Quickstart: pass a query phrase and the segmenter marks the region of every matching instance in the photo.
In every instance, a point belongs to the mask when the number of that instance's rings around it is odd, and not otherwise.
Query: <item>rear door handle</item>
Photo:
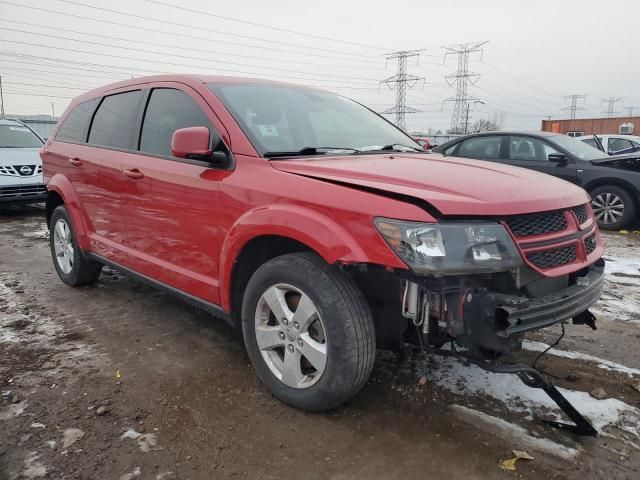
[[[125,169],[123,172],[126,176],[134,180],[138,180],[143,178],[144,174],[137,169]]]
[[[79,167],[82,166],[82,161],[77,158],[69,158],[68,160],[71,165],[75,167]]]

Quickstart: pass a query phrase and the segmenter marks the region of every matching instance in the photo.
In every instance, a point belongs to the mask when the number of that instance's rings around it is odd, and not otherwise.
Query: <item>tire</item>
[[[633,196],[624,188],[614,185],[604,185],[591,190],[592,206],[596,219],[600,228],[606,230],[618,230],[624,228],[630,224],[636,217],[637,206]]]
[[[375,357],[375,331],[370,309],[361,291],[351,278],[313,253],[294,253],[273,258],[258,268],[249,281],[243,297],[242,312],[242,328],[247,351],[258,376],[274,396],[293,407],[308,411],[324,411],[343,403],[364,387],[373,368]],[[281,319],[277,319],[265,298],[284,300]],[[258,340],[267,330],[276,348],[262,348],[267,342]],[[296,318],[303,320],[298,329]],[[294,369],[303,376],[291,374]],[[322,350],[326,353],[324,357],[317,353]],[[312,318],[305,323],[306,316]],[[285,365],[287,359],[293,360]],[[288,322],[283,321],[289,315]]]
[[[93,283],[100,277],[102,265],[85,257],[78,246],[74,229],[69,215],[64,205],[56,207],[51,216],[49,225],[50,237],[50,247],[53,263],[56,271],[61,280],[65,283],[72,286],[81,286]]]

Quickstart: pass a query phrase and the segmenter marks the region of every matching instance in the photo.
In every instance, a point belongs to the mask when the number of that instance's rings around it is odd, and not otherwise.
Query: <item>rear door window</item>
[[[99,99],[96,98],[79,104],[72,109],[66,117],[58,130],[56,134],[56,140],[73,142],[78,143],[85,143],[89,125],[92,116]]]
[[[134,91],[111,95],[104,98],[95,114],[89,135],[89,144],[124,149],[131,149],[140,105],[143,95],[142,90]]]
[[[628,149],[629,153],[633,151],[633,145],[631,141],[627,139],[623,138],[609,138],[608,147],[609,154],[625,153]]]
[[[500,155],[501,145],[503,137],[496,135],[485,137],[475,137],[463,141],[456,153],[459,156],[463,157],[489,159],[500,159]]]
[[[210,139],[213,138],[212,145],[218,144],[219,138],[215,133],[211,123],[200,107],[196,103],[187,93],[176,89],[159,88],[153,90],[148,102],[142,127],[139,150],[143,152],[165,156],[172,156],[171,143],[173,134],[176,130],[189,127],[203,126],[208,128],[210,133]]]

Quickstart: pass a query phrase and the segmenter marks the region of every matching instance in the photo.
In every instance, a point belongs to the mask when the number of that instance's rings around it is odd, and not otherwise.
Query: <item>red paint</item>
[[[212,153],[209,146],[210,131],[205,127],[189,127],[187,128],[179,129],[174,132],[172,137],[171,146],[172,153],[175,157],[182,158],[187,158],[190,156],[206,156]]]
[[[272,161],[260,158],[235,121],[205,83],[220,81],[256,81],[218,77],[160,76],[122,82],[86,93],[74,100],[61,120],[78,103],[107,94],[136,89],[163,87],[180,89],[193,98],[232,152],[236,163],[230,171],[163,157],[146,156],[138,153],[56,141],[54,133],[41,152],[48,188],[60,194],[68,206],[81,249],[89,250],[129,268],[229,310],[232,273],[235,261],[246,243],[261,235],[281,235],[304,243],[330,263],[369,263],[397,269],[407,269],[373,227],[373,218],[377,216],[427,222],[437,221],[426,210],[402,199],[409,196],[429,203],[444,216],[500,216],[567,208],[589,202],[585,191],[558,179],[527,170],[430,154],[387,154]],[[194,127],[175,132],[171,146],[176,157],[207,152],[202,129]],[[598,235],[598,247],[588,260],[599,258],[603,245]],[[393,199],[376,193],[372,189],[391,192]],[[346,187],[345,183],[370,190]]]

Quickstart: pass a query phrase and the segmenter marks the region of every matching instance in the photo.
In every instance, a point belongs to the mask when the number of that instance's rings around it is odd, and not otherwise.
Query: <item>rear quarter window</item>
[[[93,99],[79,104],[72,109],[66,117],[57,132],[55,138],[56,140],[82,143],[86,143],[86,136],[91,118],[99,99]]]
[[[95,145],[125,149],[131,149],[140,105],[143,95],[141,90],[127,92],[111,95],[104,98],[94,116],[89,135],[89,143]]]

